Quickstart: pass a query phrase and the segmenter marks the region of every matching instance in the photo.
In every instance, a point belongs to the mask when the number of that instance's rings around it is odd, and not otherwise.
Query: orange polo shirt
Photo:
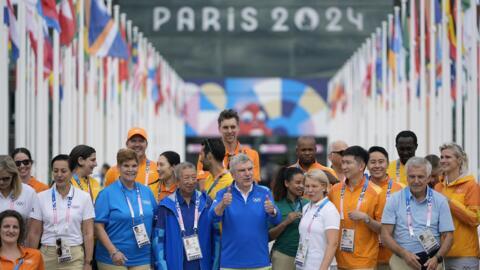
[[[480,225],[480,187],[477,183],[473,175],[468,175],[459,178],[451,183],[447,184],[444,182],[437,183],[435,190],[441,193],[448,198],[450,208],[455,229],[453,233],[453,244],[446,256],[449,257],[480,257],[479,245],[478,238],[477,226]]]
[[[230,153],[226,152],[223,162],[223,167],[229,169],[229,164],[230,158],[240,153],[246,154],[253,162],[253,166],[254,166],[253,170],[254,174],[253,177],[256,182],[260,182],[260,161],[258,152],[254,150],[247,147],[243,146],[237,141],[237,145],[234,151]],[[210,172],[203,170],[203,165],[199,157],[197,164],[197,177],[199,180],[203,180],[207,178]]]
[[[35,177],[31,176],[31,177],[27,184],[33,188],[36,192],[37,193],[39,193],[45,190],[49,189],[48,185],[41,182],[36,179]]]
[[[387,169],[387,173],[393,180],[401,183],[405,186],[408,186],[406,172],[404,164],[401,163],[399,159],[390,162],[388,167]]]
[[[382,181],[380,185],[377,185],[372,182],[372,184],[377,186],[382,189],[378,197],[379,204],[378,204],[376,217],[377,216],[381,218],[383,213],[384,208],[386,204],[387,198],[387,194],[388,186],[390,179],[387,174],[387,177]],[[378,264],[388,264],[391,256],[392,256],[392,252],[387,248],[380,243],[378,257]],[[394,193],[403,189],[404,187],[398,182],[392,180],[392,185],[390,191],[390,197]]]
[[[154,182],[149,184],[148,186],[152,191],[157,202],[158,203],[163,199],[168,196],[175,192],[175,191],[177,187],[175,183],[171,184],[171,185],[168,189],[165,184],[159,179],[158,180]]]
[[[146,174],[147,170],[146,167],[147,160],[145,159],[139,164],[138,171],[136,178],[136,182],[146,185],[155,181],[159,178],[157,168],[156,162],[150,160],[150,165],[148,171],[148,179],[146,179]],[[105,187],[113,183],[119,178],[120,174],[117,165],[110,167],[105,176]],[[156,191],[151,186],[150,188],[155,195]],[[146,180],[148,181],[146,184]]]
[[[81,178],[79,177],[78,179],[81,183],[77,183],[74,177],[72,176],[71,180],[71,184],[75,187],[80,189],[85,192],[89,193],[93,203],[95,203],[95,201],[98,195],[102,188],[101,187],[97,180],[92,177],[88,176],[85,178]],[[87,181],[88,178],[88,183]]]
[[[39,250],[33,249],[31,248],[19,247],[21,253],[21,257],[15,261],[10,260],[1,256],[0,257],[0,269],[5,270],[13,270],[18,263],[23,259],[23,261],[18,270],[33,270],[31,269],[40,270],[45,270],[44,265],[43,257]]]
[[[325,172],[327,172],[331,174],[336,178],[338,179],[336,172],[331,168],[325,166],[321,164],[316,161],[311,165],[307,168],[305,168],[300,165],[298,159],[296,163],[289,166],[290,167],[296,167],[301,169],[302,171],[307,172],[308,172],[314,169],[319,169]]]
[[[344,218],[340,223],[340,234],[344,228],[351,229],[355,230],[354,247],[353,253],[341,251],[339,246],[336,253],[336,259],[339,268],[353,269],[364,268],[371,268],[376,266],[378,253],[379,249],[378,234],[369,229],[367,225],[362,221],[353,221],[348,217],[348,213],[356,209],[360,194],[366,180],[364,176],[361,182],[356,185],[351,191],[347,184],[345,190],[343,206]],[[379,204],[379,196],[380,190],[373,183],[369,182],[362,202],[360,205],[359,211],[366,213],[375,220],[380,221],[382,217],[377,215]],[[345,185],[345,182],[341,182],[334,185],[331,190],[329,196],[330,201],[334,204],[341,215],[342,215],[340,207],[342,186]]]

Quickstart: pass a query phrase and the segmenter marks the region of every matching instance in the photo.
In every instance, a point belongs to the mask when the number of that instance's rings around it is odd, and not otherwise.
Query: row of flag
[[[350,121],[359,124],[359,129],[364,131],[354,135],[350,141],[360,141],[368,145],[382,143],[386,145],[394,140],[394,134],[400,130],[409,129],[417,131],[424,143],[421,150],[427,153],[435,150],[439,143],[447,141],[458,141],[461,145],[475,147],[475,157],[478,156],[478,141],[470,135],[478,133],[478,118],[479,68],[480,32],[478,12],[480,5],[478,0],[402,0],[400,6],[395,6],[393,12],[361,46],[332,78],[329,83],[328,100],[331,112],[332,137],[339,137],[350,128],[343,123]],[[476,157],[472,163],[477,168]]]

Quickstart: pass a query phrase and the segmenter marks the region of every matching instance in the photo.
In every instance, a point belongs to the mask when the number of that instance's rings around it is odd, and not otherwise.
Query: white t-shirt
[[[20,213],[24,219],[25,223],[29,217],[32,210],[33,206],[38,204],[38,198],[36,193],[34,189],[28,185],[22,183],[22,190],[19,197],[16,200],[12,201],[10,193],[7,197],[4,197],[2,193],[0,193],[0,212],[7,210],[14,210]]]
[[[38,220],[43,222],[43,233],[41,239],[41,245],[56,246],[56,238],[62,238],[62,241],[66,241],[71,246],[77,246],[83,244],[83,237],[81,229],[81,225],[82,221],[95,218],[95,215],[93,205],[89,194],[86,192],[72,186],[71,184],[69,194],[63,199],[54,186],[52,188],[38,194],[39,203],[35,205],[31,214],[31,218]],[[55,231],[53,209],[52,202],[52,190],[55,191],[57,214],[57,223],[58,235]],[[66,220],[67,208],[69,197],[72,197],[68,226]]]
[[[304,241],[308,236],[308,246],[306,260],[302,270],[318,269],[323,259],[327,244],[326,230],[333,229],[339,230],[340,224],[340,216],[335,206],[329,200],[318,213],[314,219],[314,215],[318,207],[327,198],[325,198],[314,204],[309,203],[303,207],[303,215],[299,225],[300,241]],[[310,234],[308,232],[309,223],[312,222]],[[335,257],[330,265],[336,265]]]

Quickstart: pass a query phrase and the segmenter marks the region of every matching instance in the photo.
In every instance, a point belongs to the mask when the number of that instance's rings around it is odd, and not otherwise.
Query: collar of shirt
[[[185,200],[181,194],[180,190],[178,188],[176,191],[176,196],[178,201],[180,205],[186,205],[186,201]],[[190,205],[195,204],[196,196],[196,191],[194,190],[190,201]]]
[[[10,198],[10,197],[13,193],[13,189],[6,197],[3,195],[4,194],[0,192],[0,197],[1,199],[5,199]]]
[[[234,183],[234,187],[238,190],[246,202],[247,200],[247,199],[250,193],[252,192],[254,183],[253,182],[248,192],[245,194],[239,189],[236,183]]]
[[[408,191],[410,195],[410,200],[417,203],[418,204],[422,204],[427,202],[428,196],[428,188],[429,190],[428,186],[425,190],[425,198],[420,201],[417,200],[413,195],[409,187],[408,190]]]
[[[225,156],[229,157],[232,156],[236,155],[240,152],[241,148],[241,146],[239,142],[240,141],[237,141],[236,146],[233,152],[233,153],[226,151]]]
[[[66,197],[64,198],[73,197],[73,191],[74,187],[71,183],[70,186],[69,191]],[[58,194],[58,197],[63,199],[63,195],[60,194],[57,189],[56,184],[54,184],[54,189],[57,196]]]
[[[361,189],[362,188],[364,184],[366,179],[365,176],[363,176],[361,181],[359,182],[354,186],[352,191],[354,191],[358,189]],[[347,186],[347,190],[350,190],[351,188],[351,187],[348,183],[349,179],[347,179],[346,178],[345,183]]]

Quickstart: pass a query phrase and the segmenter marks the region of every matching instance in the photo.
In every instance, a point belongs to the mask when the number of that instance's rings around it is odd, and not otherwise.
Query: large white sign
[[[320,9],[306,6],[297,8],[293,10],[280,6],[274,7],[268,10],[269,16],[259,16],[260,12],[265,12],[265,9],[260,10],[254,7],[249,6],[243,7],[227,7],[221,8],[210,6],[200,7],[182,6],[175,9],[163,6],[158,6],[153,9],[153,30],[157,32],[167,31],[186,32],[253,32],[262,30],[266,30],[279,33],[293,31],[310,32],[314,31],[329,32],[342,32],[346,27],[362,32],[364,25],[364,18],[363,13],[357,12],[351,7],[339,7],[333,6]]]

